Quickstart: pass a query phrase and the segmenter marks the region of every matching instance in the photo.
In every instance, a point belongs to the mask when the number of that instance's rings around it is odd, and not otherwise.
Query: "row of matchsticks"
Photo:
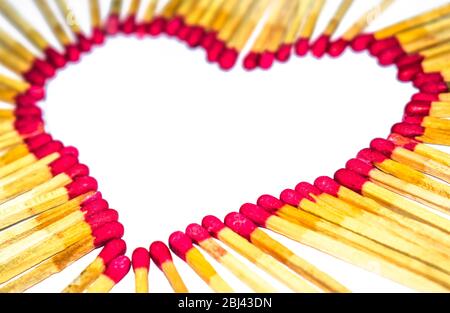
[[[194,245],[209,254],[254,291],[270,292],[276,289],[227,250],[233,250],[296,292],[347,292],[347,288],[270,236],[264,228],[380,275],[416,290],[445,292],[450,290],[450,220],[433,211],[450,212],[450,155],[427,144],[450,145],[450,17],[450,3],[369,34],[362,33],[375,9],[370,10],[336,41],[329,40],[352,2],[344,0],[323,34],[315,41],[308,41],[325,1],[207,0],[170,0],[161,11],[155,11],[157,1],[150,1],[142,20],[135,17],[141,1],[132,1],[126,16],[122,17],[122,1],[112,1],[107,20],[101,21],[98,0],[89,0],[93,28],[90,35],[84,34],[77,23],[61,24],[46,0],[33,0],[64,48],[64,52],[53,46],[5,0],[0,0],[0,12],[39,52],[34,52],[0,29],[0,63],[23,78],[0,75],[0,98],[5,105],[0,114],[0,292],[24,291],[65,268],[96,248],[103,247],[99,255],[64,291],[69,292],[107,292],[125,276],[133,265],[137,292],[148,292],[148,272],[151,259],[164,274],[176,293],[188,291],[173,262],[170,250],[189,265],[216,292],[229,292],[233,290]],[[121,238],[125,230],[118,220],[118,215],[103,198],[87,166],[79,163],[77,150],[54,139],[46,132],[38,102],[43,99],[45,82],[67,63],[77,61],[82,54],[103,43],[104,39],[119,32],[156,35],[163,33],[185,40],[190,46],[205,46],[210,61],[218,61],[223,68],[229,68],[245,45],[257,23],[268,9],[268,17],[244,62],[247,68],[258,66],[268,68],[274,59],[286,61],[293,49],[300,55],[310,51],[318,57],[326,53],[336,57],[348,46],[357,51],[368,50],[383,65],[396,64],[400,80],[412,82],[419,91],[406,106],[403,122],[394,125],[388,139],[376,138],[332,178],[321,176],[312,184],[301,182],[293,189],[285,189],[279,197],[262,195],[255,204],[244,204],[239,211],[228,214],[223,222],[214,216],[206,216],[201,224],[190,224],[184,232],[174,232],[169,239],[169,247],[161,241],[153,242],[149,249],[139,248],[133,252],[131,261],[125,256],[126,244]],[[66,17],[71,11],[65,0],[54,0],[61,13]],[[381,11],[393,1],[382,1],[376,10]]]

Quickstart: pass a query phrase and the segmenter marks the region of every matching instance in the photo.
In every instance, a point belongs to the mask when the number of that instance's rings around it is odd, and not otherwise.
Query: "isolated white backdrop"
[[[292,58],[288,64],[277,64],[268,72],[256,71],[249,74],[239,67],[227,73],[205,62],[204,52],[200,50],[191,51],[171,38],[143,39],[119,37],[107,41],[106,46],[83,58],[82,62],[63,71],[49,84],[47,99],[43,105],[49,132],[66,144],[79,148],[81,161],[89,165],[93,176],[98,179],[100,189],[112,207],[117,209],[126,228],[125,239],[129,247],[128,256],[136,246],[148,247],[153,240],[166,241],[171,232],[184,229],[190,222],[200,222],[205,214],[214,214],[221,218],[230,211],[237,211],[242,203],[255,201],[259,195],[266,193],[277,195],[285,188],[292,188],[300,181],[311,182],[320,175],[332,175],[373,138],[387,135],[392,124],[400,120],[403,107],[414,91],[411,86],[397,82],[395,68],[381,68],[367,55],[347,52],[339,59]],[[405,292],[409,289],[309,248],[274,235],[299,254],[336,278],[355,292]],[[398,0],[370,29],[376,29],[448,1]],[[96,256],[97,251],[85,257],[61,273],[32,288],[31,292],[53,292],[61,290]],[[16,6],[57,44],[32,1],[13,1]],[[175,261],[190,290],[208,292],[208,287],[176,256]],[[150,273],[150,289],[154,292],[170,292],[170,286],[153,263]],[[357,1],[340,30],[344,29],[363,12],[379,1]],[[84,28],[88,29],[87,1],[68,1]],[[248,288],[208,257],[218,270],[237,291],[248,292]],[[112,292],[132,292],[134,287],[134,276],[130,273]],[[333,0],[328,3],[318,25],[320,31],[340,2]],[[257,269],[281,291],[289,291]],[[1,19],[0,26],[13,30]],[[105,12],[109,1],[101,1]]]

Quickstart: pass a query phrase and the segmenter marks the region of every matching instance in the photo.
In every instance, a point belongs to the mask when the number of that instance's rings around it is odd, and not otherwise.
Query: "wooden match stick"
[[[374,259],[373,255],[361,250],[346,245],[337,240],[315,232],[308,229],[302,226],[269,214],[261,208],[252,204],[244,204],[239,212],[260,226],[276,232],[300,243],[308,245],[339,258],[345,261],[370,271],[374,270],[373,265],[376,264],[376,272],[385,277],[418,290],[429,290],[442,291],[447,289],[433,282],[428,279],[407,270],[402,267],[379,258]]]
[[[391,132],[399,134],[406,137],[412,138],[420,142],[441,145],[450,146],[450,132],[443,130],[436,129],[430,128],[425,128],[418,125],[405,123],[396,123],[391,129]]]
[[[289,249],[258,228],[255,224],[240,213],[233,212],[228,214],[225,218],[225,224],[232,230],[248,240],[263,251],[265,251],[282,263],[321,289],[328,292],[349,292],[349,290],[331,277],[297,255]]]
[[[120,29],[123,33],[128,35],[133,33],[137,30],[136,17],[139,11],[141,3],[141,0],[132,0],[129,5],[124,19],[121,23],[120,25]],[[150,3],[151,7],[152,3]]]
[[[332,17],[328,23],[322,34],[316,40],[311,47],[311,51],[314,56],[318,58],[322,57],[328,50],[330,46],[330,42],[331,38],[338,28],[341,22],[350,8],[353,3],[353,0],[342,0],[337,10]]]
[[[0,288],[0,293],[18,293],[23,292],[46,279],[55,274],[59,273],[73,263],[93,250],[91,240],[88,238],[72,245],[63,251],[56,254],[50,258],[42,262],[19,277],[10,281]]]
[[[30,121],[25,121],[25,123],[21,123],[15,122],[15,130],[8,132],[4,134],[0,135],[0,150],[6,149],[15,145],[23,143],[25,139],[38,135],[44,132],[43,127],[43,122],[39,120],[34,120]]]
[[[317,1],[313,1],[307,15],[305,22],[300,32],[299,37],[295,44],[295,51],[298,56],[304,56],[308,51],[310,47],[310,43],[309,42],[311,37],[313,33],[318,19],[326,0],[319,0]]]
[[[446,166],[450,166],[450,155],[444,152],[429,146],[421,143],[410,138],[404,137],[398,134],[392,133],[394,134],[389,135],[388,140],[394,143],[396,147],[400,147],[413,152],[417,155],[427,158],[433,161],[437,162]],[[413,159],[415,156],[409,156]]]
[[[420,72],[414,76],[413,82],[414,86],[422,90],[428,90],[426,89],[432,90],[431,92],[432,94],[436,93],[440,94],[441,87],[444,91],[449,88],[450,74],[450,70],[444,70],[431,73],[422,73]],[[435,83],[433,87],[432,83]],[[429,89],[431,85],[432,89]],[[450,49],[450,43],[449,46]]]
[[[100,219],[95,218],[96,215],[92,216],[90,220],[80,220],[79,214],[73,213],[67,216],[46,228],[47,235],[43,236],[42,232],[37,232],[35,236],[42,239],[39,241],[34,240],[33,235],[15,243],[3,250],[0,259],[0,282],[3,283],[16,276],[44,260],[64,250],[73,244],[86,238],[91,238],[94,246],[97,247],[104,245],[109,240],[122,237],[123,233],[123,226],[117,222],[111,222],[103,224],[101,222],[104,217],[100,211]],[[89,223],[99,223],[101,226],[94,229]],[[23,245],[25,241],[28,245]]]
[[[425,116],[439,118],[446,118],[450,117],[450,102],[436,101],[430,101],[412,100],[406,105],[405,110],[405,114],[412,116],[420,116],[424,117]]]
[[[353,232],[333,223],[327,221],[305,211],[299,210],[294,206],[289,205],[288,203],[298,204],[297,193],[289,193],[284,192],[283,196],[286,203],[272,196],[266,195],[261,196],[258,200],[259,205],[270,213],[274,214],[283,219],[290,222],[307,228],[311,230],[322,234],[334,239],[338,239],[342,243],[346,245],[363,251],[370,254],[372,258],[378,259],[381,258],[389,262],[394,263],[417,274],[427,278],[439,284],[444,287],[449,288],[449,276],[437,269],[415,259],[409,257],[404,254],[383,245],[370,239]],[[314,272],[308,275],[314,276]],[[318,283],[323,286],[324,283]]]
[[[213,236],[224,243],[263,270],[295,292],[317,292],[318,290],[288,269],[274,258],[257,247],[244,238],[239,235],[229,228],[216,217],[214,216],[205,216],[202,221],[202,226]]]
[[[214,20],[220,12],[223,6],[225,6],[229,2],[233,2],[233,0],[229,1],[217,0],[212,0],[210,5],[208,7],[203,13],[200,17],[197,23],[197,26],[192,27],[190,32],[186,40],[186,41],[191,48],[196,47],[200,45],[203,39],[208,33],[212,31],[212,27]]]
[[[425,128],[431,128],[444,130],[449,131],[450,129],[450,124],[448,119],[429,116],[418,116],[404,115],[402,121],[409,124],[415,124]]]
[[[167,26],[172,20],[176,18],[177,11],[183,0],[169,0],[165,5],[161,11],[161,12],[153,21],[149,26],[149,30],[150,35],[155,36],[159,35],[163,32],[167,32]]]
[[[115,35],[119,32],[120,28],[120,16],[123,4],[123,0],[111,0],[108,15],[105,22],[104,28],[106,33],[111,36]]]
[[[0,165],[6,165],[27,155],[32,151],[48,143],[53,140],[52,136],[46,133],[44,133],[29,138],[24,140],[24,143],[15,146],[6,151],[0,158]]]
[[[121,255],[125,254],[127,247],[125,242],[121,239],[114,239],[105,244],[102,250],[96,258],[84,269],[80,275],[67,286],[62,292],[67,293],[81,293],[90,285],[105,271],[106,267],[112,260]]]
[[[163,242],[159,241],[154,241],[150,246],[149,250],[150,256],[153,261],[157,266],[165,275],[173,290],[177,293],[187,293],[188,291],[173,262],[171,254],[169,249]]]
[[[359,175],[354,172],[344,169],[340,169],[335,174],[335,180],[344,186],[371,198],[383,204],[385,204],[398,210],[402,213],[434,227],[448,234],[450,227],[450,222],[446,219],[439,216],[425,209],[421,206],[412,201],[410,201],[399,195],[389,191],[384,188],[378,186]]]
[[[188,38],[192,29],[197,26],[197,24],[204,13],[212,3],[211,0],[199,0],[196,4],[191,7],[190,11],[187,12],[183,20],[183,25],[179,29],[176,35],[181,41],[187,41]]]
[[[450,50],[450,42],[444,42],[435,46],[417,51],[416,53],[406,54],[400,57],[396,60],[396,64],[399,69],[407,67],[412,65],[419,64],[426,59],[430,59],[448,53]],[[416,85],[415,78],[414,83],[415,86],[419,88],[420,84]],[[402,77],[398,77],[403,81]]]
[[[150,262],[150,258],[148,250],[144,248],[140,247],[141,248],[137,248],[133,251],[132,258],[132,263],[133,269],[135,276],[135,293],[148,293],[149,288],[148,287],[148,277]]]
[[[45,98],[45,89],[40,86],[31,85],[29,82],[18,79],[12,78],[8,76],[4,75],[0,75],[0,85],[14,90],[21,94],[27,95],[37,101],[41,100]]]
[[[61,68],[65,66],[67,61],[64,56],[55,50],[48,42],[29,22],[25,20],[9,2],[6,0],[0,2],[0,13],[26,37],[37,49],[45,54],[49,62],[56,68]]]
[[[216,292],[222,293],[233,292],[233,290],[223,279],[203,256],[197,248],[193,247],[192,242],[188,236],[181,232],[178,231],[171,234],[169,238],[169,245],[172,251],[179,257],[186,262],[209,287]]]
[[[362,32],[378,17],[390,6],[396,1],[394,0],[381,0],[380,3],[366,12],[353,24],[344,33],[339,39],[329,44],[328,54],[333,57],[337,57],[342,54],[345,49],[351,44],[353,50],[358,52],[367,49],[370,43],[373,42],[373,36],[370,34],[363,34]]]
[[[86,290],[87,293],[107,293],[127,275],[130,269],[131,265],[129,258],[125,256],[119,256],[110,262],[106,269],[104,273],[99,276]]]
[[[75,44],[73,44],[72,40],[69,35],[65,30],[63,25],[59,21],[50,7],[46,0],[34,0],[35,4],[45,20],[50,29],[58,41],[62,46],[65,50],[65,59],[71,62],[75,62],[79,60],[80,56],[80,52]]]
[[[105,35],[101,19],[101,16],[99,0],[89,0],[89,10],[90,14],[91,26],[92,30],[91,41],[93,45],[99,45],[103,44],[105,39]]]
[[[410,217],[391,210],[370,198],[361,195],[339,184],[329,177],[321,176],[315,180],[314,185],[323,192],[327,194],[340,199],[356,207],[359,207],[367,211],[397,223],[400,225],[413,231],[422,237],[427,238],[432,240],[434,245],[442,244],[444,248],[450,245],[450,241],[446,233]],[[322,197],[323,201],[327,201],[327,198]]]
[[[88,192],[97,190],[97,182],[92,177],[86,176],[82,176],[77,178],[70,184],[55,189],[55,186],[64,185],[67,180],[66,175],[57,175],[49,181],[42,184],[25,193],[18,196],[4,203],[0,204],[0,215],[2,218],[0,221],[1,228],[11,225],[24,219],[45,211],[53,207],[66,202],[80,195]]]
[[[71,30],[77,40],[77,46],[80,52],[88,52],[92,49],[92,44],[90,40],[89,40],[81,29],[77,19],[72,10],[69,6],[66,0],[55,0],[57,6],[60,13],[64,18],[66,24]]]
[[[186,229],[186,234],[197,244],[217,261],[229,270],[239,279],[253,290],[256,292],[275,292],[275,288],[268,283],[244,264],[214,241],[214,240],[209,234],[207,230],[198,224],[190,224]]]
[[[152,35],[153,33],[152,28],[153,30],[152,24],[153,26],[152,22],[154,21],[156,10],[158,4],[158,0],[150,0],[146,7],[142,18],[138,25],[136,25],[136,31],[139,37],[140,36],[145,36],[143,35],[148,34]]]

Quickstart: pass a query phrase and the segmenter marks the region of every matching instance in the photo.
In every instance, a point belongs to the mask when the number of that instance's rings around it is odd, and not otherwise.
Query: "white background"
[[[191,222],[200,222],[204,215],[213,214],[222,219],[228,212],[235,211],[245,202],[255,202],[259,195],[266,193],[277,195],[285,188],[292,188],[300,181],[311,182],[320,175],[331,175],[374,138],[387,135],[391,125],[401,119],[403,107],[415,90],[409,85],[397,82],[395,68],[382,68],[366,54],[355,54],[348,51],[339,59],[292,58],[288,64],[277,64],[268,72],[256,71],[249,74],[239,67],[227,73],[205,62],[204,50],[192,51],[173,39],[162,38],[141,40],[119,36],[109,41],[106,46],[85,57],[78,65],[65,68],[48,87],[48,97],[43,105],[49,132],[66,144],[79,147],[81,161],[89,165],[93,176],[98,179],[100,189],[112,207],[120,211],[120,220],[126,227],[125,239],[129,247],[128,256],[136,246],[148,247],[153,240],[166,240],[173,231],[182,230]],[[405,292],[409,289],[309,248],[276,236],[303,257],[334,277],[355,292]],[[398,0],[370,29],[373,30],[447,2],[443,1]],[[30,290],[34,292],[56,292],[66,286],[97,255],[97,251]],[[12,1],[53,43],[57,44],[31,1]],[[196,292],[209,292],[209,288],[176,256],[175,261],[189,289]],[[150,288],[152,292],[171,292],[170,287],[160,271],[152,263],[150,274]],[[341,32],[360,15],[379,1],[356,1],[341,28]],[[87,1],[69,1],[83,28],[88,29]],[[212,260],[212,264],[237,291],[248,292],[248,288]],[[340,1],[329,1],[317,25],[321,31]],[[133,292],[134,276],[130,273],[112,292]],[[270,281],[281,291],[289,291],[259,270],[255,270]],[[104,14],[109,1],[102,1]],[[11,29],[2,19],[1,27]]]

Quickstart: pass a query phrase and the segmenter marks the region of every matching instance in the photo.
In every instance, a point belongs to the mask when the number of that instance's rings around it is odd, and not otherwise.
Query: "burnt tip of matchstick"
[[[90,41],[92,45],[100,45],[104,43],[105,39],[105,34],[103,30],[97,27],[92,29],[92,33],[91,36]]]
[[[217,237],[219,232],[223,229],[225,228],[225,224],[218,218],[212,215],[206,215],[202,220],[202,225],[212,236]]]
[[[94,239],[94,245],[95,247],[99,247],[104,245],[111,240],[116,239],[121,239],[124,233],[124,228],[122,224],[116,221],[114,221],[106,224],[92,231],[92,235]]]
[[[207,32],[209,33],[205,33],[203,37],[201,43],[201,45],[207,52],[209,48],[210,49],[216,40],[217,36],[217,33],[215,32]]]
[[[184,233],[180,231],[177,231],[172,233],[169,237],[169,246],[172,251],[180,258],[184,260],[186,260],[186,255],[193,247],[193,245],[191,239]]]
[[[395,133],[391,133],[388,137],[388,140],[395,144],[394,145],[402,147],[409,150],[414,151],[415,148],[419,142],[413,139],[405,137],[399,134]]]
[[[296,191],[302,195],[307,196],[307,198],[311,201],[315,201],[312,195],[316,195],[317,196],[323,193],[318,188],[311,184],[307,182],[299,182],[295,187],[295,191]]]
[[[27,119],[23,120],[18,118],[14,124],[14,125],[18,133],[23,136],[28,136],[42,132],[44,127],[43,121],[40,119]]]
[[[124,255],[127,249],[127,246],[125,241],[121,239],[113,239],[106,243],[105,245],[97,257],[102,259],[104,264],[108,264],[115,258],[121,255]]]
[[[280,46],[276,53],[276,58],[278,61],[283,63],[288,61],[290,59],[293,48],[293,45],[291,44],[285,43],[281,45]]]
[[[200,225],[196,223],[192,223],[187,226],[185,232],[191,239],[194,242],[198,244],[199,243],[203,241],[211,238],[211,236],[205,228]]]
[[[72,199],[78,196],[88,192],[91,191],[96,191],[98,187],[98,183],[97,182],[93,177],[89,176],[84,176],[80,177],[77,177],[73,182],[66,186],[67,191],[70,199]]]
[[[396,147],[394,143],[386,139],[380,138],[374,138],[370,143],[370,147],[375,150],[381,153],[387,157],[391,157],[392,154]]]
[[[314,182],[314,186],[321,190],[321,191],[336,197],[338,196],[340,186],[336,181],[331,178],[327,176],[319,176]]]
[[[110,14],[107,18],[105,24],[105,31],[108,35],[112,36],[117,34],[119,32],[120,28],[120,19],[118,15],[119,14]]]
[[[420,64],[411,64],[413,65],[406,66],[399,69],[398,74],[397,76],[399,80],[405,82],[413,80],[419,73],[423,72],[422,68]]]
[[[136,30],[137,28],[136,17],[133,13],[133,15],[129,15],[121,24],[120,26],[120,30],[125,34],[128,35],[134,33]]]
[[[77,42],[77,46],[80,51],[84,53],[91,51],[92,47],[92,43],[84,34],[79,32],[79,33],[76,34]]]
[[[267,70],[271,68],[272,67],[275,60],[275,53],[274,53],[270,51],[265,51],[260,55],[258,64],[261,69]]]
[[[370,45],[374,42],[375,39],[373,34],[358,34],[351,42],[351,46],[353,50],[353,51],[358,52],[368,49]]]
[[[277,198],[271,195],[266,194],[261,196],[257,199],[257,205],[271,212],[276,211],[281,208],[283,207],[283,202]]]
[[[396,64],[399,69],[408,66],[422,62],[424,59],[424,57],[419,54],[406,54],[402,56],[396,61]]]
[[[44,51],[47,60],[51,65],[57,69],[63,68],[67,63],[67,61],[64,55],[61,54],[61,53],[50,47]]]
[[[32,70],[33,69],[34,69],[40,72],[46,78],[50,78],[55,76],[56,72],[55,68],[48,62],[44,60],[38,59],[36,59],[33,64]]]
[[[31,151],[38,159],[40,159],[50,154],[61,150],[64,146],[62,142],[57,140],[52,140],[44,145],[37,148]]]
[[[117,222],[119,218],[119,215],[117,211],[113,209],[108,209],[101,211],[94,214],[89,214],[85,216],[85,222],[89,224],[92,230],[96,230],[105,225],[112,222]]]
[[[203,38],[205,34],[205,33],[202,27],[198,26],[193,26],[195,27],[192,27],[188,37],[187,40],[187,44],[192,48],[196,47],[201,44]]]
[[[415,77],[413,83],[415,87],[419,88],[427,83],[436,82],[442,82],[443,80],[442,74],[438,72],[435,72],[431,73],[418,73]]]
[[[377,40],[373,40],[371,43],[369,47],[369,51],[371,55],[376,56],[380,55],[380,54],[388,49],[399,46],[399,44],[398,40],[394,37],[390,37],[385,39]]]
[[[128,273],[131,267],[131,263],[129,258],[126,256],[122,255],[112,260],[108,265],[104,273],[104,275],[105,275],[111,279],[116,284],[120,282]]]
[[[218,39],[216,39],[209,49],[207,51],[207,58],[208,62],[213,63],[217,62],[218,60],[225,48],[225,43],[222,41]]]
[[[251,220],[255,223],[260,226],[265,226],[267,221],[272,215],[266,211],[262,208],[254,204],[248,203],[241,205],[239,212]]]
[[[133,251],[132,256],[132,265],[134,270],[143,268],[147,270],[149,270],[150,264],[150,256],[148,250],[142,247],[138,247]]]
[[[379,64],[385,66],[394,64],[399,58],[405,55],[405,51],[399,46],[394,46],[396,47],[389,48],[382,52],[377,56],[378,58]]]
[[[391,132],[400,134],[401,135],[407,137],[414,137],[423,135],[424,132],[424,128],[419,125],[404,123],[403,121],[402,123],[398,123],[396,124],[391,128]]]
[[[431,103],[428,101],[421,101],[413,100],[409,102],[408,102],[404,109],[405,114],[412,116],[426,116],[429,114],[431,107]]]
[[[53,138],[50,134],[44,133],[28,138],[25,140],[25,144],[27,145],[29,151],[32,151],[48,143],[53,140]]]
[[[64,155],[66,156],[62,156],[49,164],[49,168],[53,176],[55,176],[68,170],[73,166],[77,164],[78,164],[78,160],[76,157],[69,155]],[[75,170],[74,175],[78,174],[77,170],[76,172]]]
[[[387,157],[379,152],[370,148],[366,148],[361,150],[357,153],[357,158],[367,163],[381,163],[387,159]]]
[[[236,49],[230,48],[226,48],[222,53],[219,60],[219,64],[222,70],[229,70],[235,65],[239,55],[239,53]]]
[[[308,38],[300,38],[296,41],[295,46],[295,52],[297,56],[305,56],[309,50],[310,47],[309,40]]]
[[[150,245],[149,250],[150,256],[152,260],[157,266],[158,268],[162,269],[162,265],[166,262],[172,262],[172,256],[169,249],[166,244],[161,241],[155,241]]]
[[[90,171],[88,166],[84,164],[76,164],[64,171],[68,177],[69,176],[72,179],[74,179],[78,177],[86,176],[90,174]]]
[[[152,36],[157,36],[164,32],[166,29],[166,25],[167,23],[165,18],[161,17],[157,17],[148,25],[147,30],[148,34],[149,34]]]
[[[428,82],[430,83],[426,83],[421,86],[420,85],[420,90],[425,93],[433,94],[437,94],[444,93],[449,91],[449,86],[444,82]]]
[[[319,36],[317,40],[312,44],[311,49],[312,54],[317,58],[320,58],[324,56],[328,49],[330,44],[330,36],[326,35],[322,34],[324,35]]]
[[[175,36],[184,24],[183,18],[179,16],[176,16],[167,22],[165,29],[166,33],[170,36]]]
[[[77,44],[70,44],[65,47],[65,53],[64,55],[67,62],[76,62],[80,60],[81,53],[79,49]]]
[[[251,240],[251,236],[253,232],[257,229],[257,227],[253,222],[243,215],[239,213],[235,212],[230,212],[232,213],[227,214],[224,220],[226,226],[230,228],[232,230],[248,240]]]
[[[249,52],[245,57],[243,61],[243,63],[244,69],[249,71],[254,69],[258,66],[259,62],[260,54],[255,52]]]
[[[296,191],[292,189],[284,189],[280,194],[280,199],[286,204],[296,207],[298,207],[301,201],[305,198]]]
[[[339,39],[330,43],[328,49],[328,54],[332,57],[337,57],[341,55],[345,50],[348,47],[349,43],[348,41],[342,38],[339,38]]]
[[[35,106],[18,106],[14,111],[15,116],[19,118],[27,118],[25,117],[32,118],[40,118],[42,115],[42,111],[39,107]]]
[[[42,86],[32,85],[27,90],[25,94],[26,95],[30,97],[31,97],[37,101],[41,100],[45,98],[45,90]]]
[[[348,160],[345,165],[346,169],[356,173],[364,177],[369,177],[370,173],[374,168],[374,167],[367,162],[364,161],[360,159],[354,158],[349,160]]]
[[[367,181],[368,180],[354,172],[347,169],[339,169],[339,170],[335,172],[334,177],[335,180],[342,185],[352,190],[357,192],[361,192],[362,188]]]

